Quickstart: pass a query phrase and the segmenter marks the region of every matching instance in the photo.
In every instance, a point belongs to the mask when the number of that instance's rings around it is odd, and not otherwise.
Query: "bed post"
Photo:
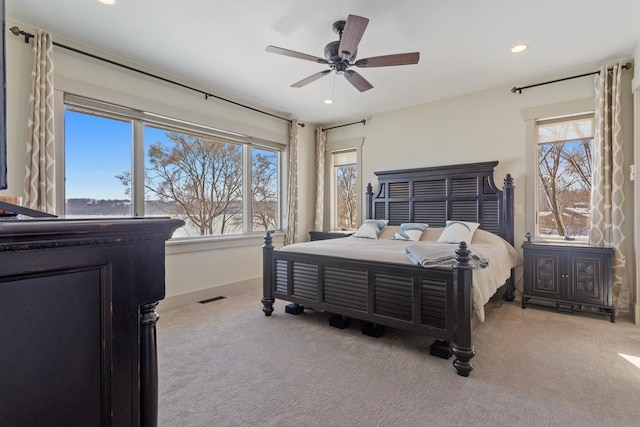
[[[515,188],[511,174],[507,174],[504,180],[503,193],[503,236],[505,240],[515,247],[514,242],[514,190]],[[505,301],[513,301],[515,298],[515,273],[513,268],[511,274],[504,297]]]
[[[275,300],[273,296],[272,283],[272,259],[273,249],[271,232],[267,231],[264,237],[263,254],[263,296],[261,300],[263,306],[262,310],[266,316],[270,316],[274,310],[273,305]]]
[[[366,190],[366,218],[364,219],[373,219],[373,191],[371,183],[368,183]]]
[[[472,298],[471,292],[472,284],[472,267],[470,264],[470,251],[467,247],[466,242],[461,241],[457,250],[456,248],[456,261],[453,266],[454,272],[453,282],[454,284],[454,311],[456,315],[456,321],[454,334],[454,338],[451,349],[455,357],[453,364],[460,376],[468,377],[473,367],[470,361],[475,355],[475,348],[472,343],[471,336]]]

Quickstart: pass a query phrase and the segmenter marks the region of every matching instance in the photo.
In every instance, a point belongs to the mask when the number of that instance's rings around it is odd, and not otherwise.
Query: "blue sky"
[[[131,155],[132,125],[128,123],[70,111],[65,111],[65,155],[66,199],[88,197],[110,199],[130,198],[124,194],[125,188],[114,176],[131,170]]]
[[[65,199],[81,198],[104,199],[131,199],[125,194],[126,188],[116,176],[132,170],[132,133],[133,123],[66,110],[65,115]],[[169,145],[174,144],[166,135],[166,131],[150,126],[145,126],[144,132],[145,148],[157,142]],[[265,151],[255,149],[252,155],[265,154]]]
[[[66,110],[65,115],[65,154],[66,198],[129,199],[125,192],[125,188],[115,176],[131,170],[132,132],[132,123],[121,121]],[[150,127],[145,127],[145,137],[149,143],[168,140],[164,131]]]

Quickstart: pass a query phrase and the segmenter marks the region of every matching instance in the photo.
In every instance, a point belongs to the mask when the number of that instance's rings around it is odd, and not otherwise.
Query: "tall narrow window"
[[[123,186],[122,181],[118,176],[124,171],[131,171],[132,133],[132,122],[66,109],[65,117],[65,216],[127,216],[132,214],[131,193],[128,186]]]
[[[550,120],[541,120],[537,122],[537,206],[536,210],[537,236],[543,238],[562,238],[568,240],[583,240],[588,238],[592,171],[593,114]]]
[[[333,152],[334,180],[335,186],[334,190],[335,198],[335,211],[336,227],[343,229],[353,229],[357,228],[357,179],[358,175],[357,156],[357,150]]]
[[[251,153],[252,161],[251,179],[252,201],[252,231],[262,231],[278,229],[280,216],[279,193],[279,152],[260,148],[252,147]]]

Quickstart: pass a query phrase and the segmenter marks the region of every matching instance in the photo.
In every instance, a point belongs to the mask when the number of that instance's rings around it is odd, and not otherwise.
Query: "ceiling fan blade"
[[[310,61],[322,64],[328,64],[327,60],[325,59],[310,55],[278,47],[270,45],[264,49],[268,52],[296,58]]]
[[[370,19],[354,15],[349,15],[345,24],[340,41],[339,50],[341,57],[349,59],[356,53],[358,45],[361,40]]]
[[[312,75],[291,85],[290,87],[300,88],[326,75],[331,72],[330,68],[329,70],[325,70]]]
[[[414,52],[408,53],[387,55],[360,59],[353,64],[358,67],[363,67],[367,68],[376,67],[392,66],[417,64],[420,56],[419,52]]]
[[[358,73],[352,70],[347,70],[344,75],[347,80],[357,89],[361,92],[363,92],[373,88],[371,84]]]

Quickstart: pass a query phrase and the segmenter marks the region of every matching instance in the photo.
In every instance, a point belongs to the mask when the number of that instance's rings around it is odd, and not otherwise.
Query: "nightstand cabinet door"
[[[560,271],[561,260],[558,259],[565,255],[558,251],[553,251],[549,253],[534,251],[530,256],[531,267],[529,272],[530,276],[525,282],[529,285],[527,290],[529,295],[557,299],[563,298],[563,294],[565,274]]]
[[[605,269],[602,264],[610,265],[605,256],[600,254],[588,255],[569,252],[569,265],[570,271],[568,275],[569,283],[567,287],[567,300],[589,304],[611,305],[610,295],[607,295],[606,283],[610,283],[610,277],[605,277]]]

